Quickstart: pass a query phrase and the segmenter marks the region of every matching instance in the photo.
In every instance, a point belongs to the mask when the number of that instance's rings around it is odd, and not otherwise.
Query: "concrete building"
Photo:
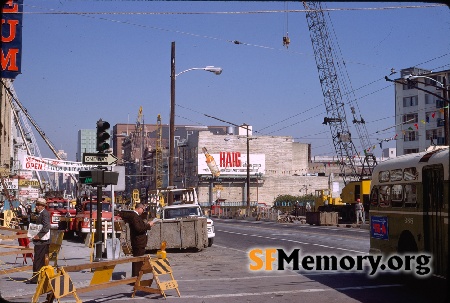
[[[293,137],[285,136],[253,136],[239,135],[242,131],[230,133],[225,135],[218,135],[204,131],[198,133],[198,137],[191,140],[188,144],[197,154],[197,159],[193,159],[193,165],[197,166],[196,171],[188,166],[186,176],[187,180],[195,180],[198,185],[199,201],[213,203],[217,201],[227,202],[246,202],[247,183],[250,183],[250,203],[264,203],[271,206],[278,195],[287,194],[295,196],[305,194],[305,186],[309,193],[314,193],[314,189],[328,188],[328,177],[322,176],[311,176],[307,175],[310,158],[310,145],[293,141]],[[213,156],[221,174],[218,178],[214,179],[205,162],[206,158],[202,150],[203,146]],[[249,182],[247,182],[247,146],[248,148],[250,169]]]
[[[446,104],[442,99],[443,92],[437,82],[442,83],[445,76],[448,84],[450,70],[446,70],[435,72],[414,67],[401,70],[400,74],[401,78],[396,80],[395,89],[395,102],[396,136],[397,134],[396,146],[397,156],[422,151],[433,145],[444,145],[445,139],[445,134],[444,130],[445,122],[444,116]],[[411,75],[422,77],[412,77],[410,82],[405,82],[405,84],[398,83]]]
[[[78,162],[82,162],[82,159],[83,153],[95,153],[96,151],[96,129],[80,129],[82,130],[78,130],[77,149],[76,156],[76,161]]]

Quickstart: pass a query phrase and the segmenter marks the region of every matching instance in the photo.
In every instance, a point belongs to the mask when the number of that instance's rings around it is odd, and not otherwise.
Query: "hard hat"
[[[360,199],[359,198],[355,201],[360,202]]]

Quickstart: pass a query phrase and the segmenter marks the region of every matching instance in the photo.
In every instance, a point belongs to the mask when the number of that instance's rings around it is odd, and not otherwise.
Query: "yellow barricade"
[[[180,297],[180,293],[178,289],[178,285],[173,276],[171,268],[168,259],[153,259],[149,256],[124,258],[122,259],[102,261],[77,265],[71,265],[58,268],[55,274],[53,267],[47,266],[41,272],[36,291],[33,297],[33,303],[37,302],[40,295],[47,293],[47,302],[56,297],[59,303],[59,299],[71,294],[75,297],[77,303],[83,302],[78,298],[78,294],[112,287],[123,284],[127,284],[134,283],[132,298],[138,290],[143,292],[160,294],[166,297],[165,291],[169,289],[175,289]],[[118,264],[129,263],[132,262],[143,262],[143,265],[139,273],[138,277],[132,277],[120,280],[111,280],[114,268]],[[89,286],[81,287],[76,289],[68,272],[75,272],[87,269],[91,269],[94,273]],[[148,280],[143,280],[143,274],[153,273],[153,278]],[[171,277],[169,281],[161,281],[159,277],[167,274]],[[158,288],[150,288],[154,279]]]

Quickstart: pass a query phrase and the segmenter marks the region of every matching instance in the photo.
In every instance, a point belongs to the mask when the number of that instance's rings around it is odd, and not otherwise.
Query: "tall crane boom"
[[[347,121],[344,103],[336,66],[339,62],[333,52],[333,46],[331,43],[330,34],[320,2],[302,2],[307,11],[306,16],[320,81],[326,109],[327,115],[324,119],[323,124],[328,125],[331,131],[334,148],[339,160],[340,168],[345,185],[349,181],[354,181],[359,180],[361,176],[357,168],[356,159],[362,163],[354,143]],[[355,116],[355,109],[352,105],[353,120],[364,149],[371,145],[366,131],[365,135],[361,130],[359,126],[365,123],[363,119],[357,120]],[[366,169],[363,173],[367,173]]]
[[[40,150],[37,144],[33,133],[31,128],[27,122],[28,119],[32,124],[41,137],[48,146],[58,160],[62,160],[55,148],[53,144],[42,129],[39,126],[35,120],[31,116],[26,109],[22,104],[18,98],[14,88],[13,83],[8,79],[4,79],[6,80],[3,84],[6,89],[11,95],[13,100],[17,106],[20,110],[20,117],[25,126],[26,130],[31,137],[33,146],[32,150],[27,146],[27,151],[30,155],[34,155],[34,153],[37,153],[39,157],[42,157]],[[71,178],[77,183],[77,178],[72,174],[70,174]],[[16,107],[11,104],[13,108],[17,108]],[[26,144],[28,143],[24,140]]]

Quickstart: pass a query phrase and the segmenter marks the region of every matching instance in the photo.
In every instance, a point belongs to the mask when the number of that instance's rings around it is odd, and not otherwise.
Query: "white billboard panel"
[[[220,171],[220,175],[247,175],[247,157],[246,153],[234,152],[221,152],[217,154],[211,154],[213,157]],[[250,154],[250,175],[261,174],[265,175],[265,154]],[[204,154],[198,154],[198,175],[205,175],[212,174],[206,163],[206,158]]]

